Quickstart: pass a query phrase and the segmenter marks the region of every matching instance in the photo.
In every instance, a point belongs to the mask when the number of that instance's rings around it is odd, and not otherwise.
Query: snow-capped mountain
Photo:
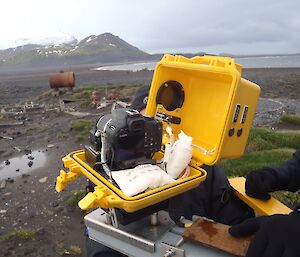
[[[32,67],[51,66],[55,65],[59,66],[84,65],[90,64],[142,60],[146,59],[149,55],[116,36],[110,33],[105,33],[98,35],[91,35],[79,41],[72,37],[64,38],[47,38],[37,41],[27,41],[24,38],[24,42],[30,42],[30,44],[25,44],[16,47],[0,50],[0,67],[8,66],[27,67]]]
[[[46,37],[37,36],[33,37],[24,38],[20,38],[16,40],[12,43],[12,46],[15,46],[30,45],[28,44],[33,45],[58,45],[68,43],[77,43],[77,39],[73,36],[67,34],[61,33],[57,33]]]

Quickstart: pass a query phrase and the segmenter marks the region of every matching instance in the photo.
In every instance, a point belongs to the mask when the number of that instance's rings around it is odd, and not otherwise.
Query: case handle
[[[208,150],[200,146],[193,144],[192,145],[193,147],[198,149],[204,153],[204,155],[213,155],[216,149],[216,147],[215,147],[212,149]]]

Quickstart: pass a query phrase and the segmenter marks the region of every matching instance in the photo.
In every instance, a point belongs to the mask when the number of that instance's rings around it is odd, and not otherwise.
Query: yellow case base
[[[83,149],[69,154],[63,158],[65,168],[69,169],[68,173],[61,171],[61,175],[57,177],[56,190],[59,192],[63,190],[66,185],[79,175],[83,175],[93,182],[96,186],[94,192],[89,194],[79,202],[79,206],[83,209],[98,207],[103,208],[118,208],[123,209],[128,212],[134,212],[185,192],[198,186],[205,179],[207,174],[205,170],[199,167],[194,166],[190,166],[190,175],[186,178],[164,186],[144,192],[134,196],[130,197],[126,195],[118,188],[96,171],[86,162],[85,153]]]

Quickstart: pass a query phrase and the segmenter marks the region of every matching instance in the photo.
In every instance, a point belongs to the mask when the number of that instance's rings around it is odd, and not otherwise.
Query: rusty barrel
[[[48,76],[50,87],[54,89],[65,88],[73,88],[75,85],[75,76],[74,72],[61,72],[57,73],[49,73]]]

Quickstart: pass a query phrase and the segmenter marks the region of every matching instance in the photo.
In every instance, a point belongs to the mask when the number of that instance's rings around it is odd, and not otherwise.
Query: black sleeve
[[[276,186],[275,190],[283,190],[292,191],[294,192],[300,189],[300,149],[299,149],[293,154],[293,158],[276,168],[273,168],[275,177],[276,179]]]

